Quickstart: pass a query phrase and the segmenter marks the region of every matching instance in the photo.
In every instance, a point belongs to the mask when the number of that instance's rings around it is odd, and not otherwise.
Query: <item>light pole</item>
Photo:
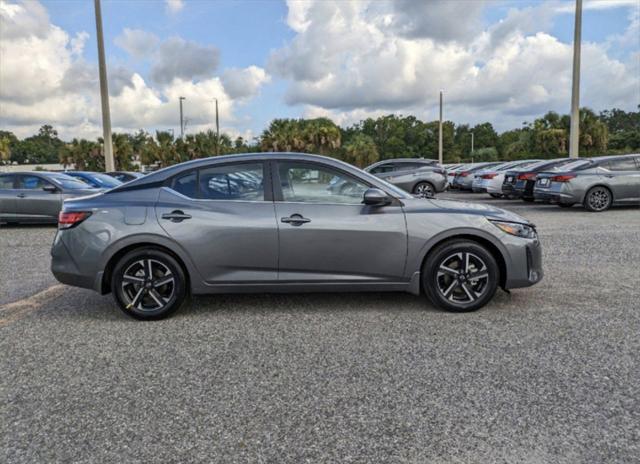
[[[439,139],[438,150],[439,164],[443,165],[443,90],[440,91],[439,100],[440,105],[439,110]]]
[[[100,0],[94,0],[95,16],[96,22],[99,68],[99,75],[101,99],[102,120],[104,145],[105,169],[107,173],[115,170],[111,129],[110,112],[109,105],[107,76],[104,45],[102,23]]]
[[[570,145],[569,154],[571,158],[578,158],[579,154],[579,102],[580,72],[581,38],[582,0],[576,0],[574,35],[572,90],[571,108]]]
[[[216,155],[219,155],[220,153],[219,147],[220,143],[219,135],[219,122],[218,103],[218,99],[214,97],[215,105],[215,113],[216,133]]]
[[[471,154],[473,157],[474,147],[474,134],[475,133],[471,132]]]
[[[180,96],[179,98],[180,118],[180,126],[181,138],[184,138],[184,129],[183,110],[183,101],[187,98]]]

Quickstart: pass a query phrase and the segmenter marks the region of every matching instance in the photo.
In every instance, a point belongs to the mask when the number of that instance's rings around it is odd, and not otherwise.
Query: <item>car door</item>
[[[0,221],[9,222],[15,219],[16,197],[17,193],[14,185],[16,176],[13,174],[2,174],[0,177]]]
[[[401,204],[385,206],[370,206],[362,204],[364,191],[371,186],[364,181],[338,169],[316,162],[280,160],[273,167],[276,216],[278,220],[280,249],[279,256],[279,281],[284,282],[356,282],[397,281],[403,280],[407,249],[407,237],[404,213]],[[337,175],[348,188],[338,192],[329,188],[329,183]]]
[[[23,174],[25,175],[18,175],[17,181],[16,200],[16,215],[17,219],[56,221],[62,204],[62,197],[60,189],[52,183],[40,176]],[[43,190],[47,188],[52,190]]]
[[[634,201],[640,199],[640,170],[632,157],[625,157],[604,162],[601,166],[601,176],[605,178],[605,183],[610,187],[613,193],[614,200],[617,202]]]
[[[156,216],[163,229],[187,252],[205,281],[212,284],[257,283],[273,282],[277,281],[278,235],[270,180],[265,162],[219,163],[178,175],[161,189],[156,207]]]

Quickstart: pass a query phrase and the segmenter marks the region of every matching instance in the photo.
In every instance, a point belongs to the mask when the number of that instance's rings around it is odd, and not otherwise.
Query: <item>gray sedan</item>
[[[421,196],[433,196],[435,193],[445,191],[447,184],[446,170],[434,160],[415,158],[401,158],[381,161],[365,168],[366,171],[408,192]]]
[[[13,223],[56,223],[64,199],[94,194],[98,192],[86,183],[61,173],[45,172],[18,172],[12,173],[0,174],[0,222]]]
[[[613,205],[640,204],[640,155],[628,155],[624,156],[610,156],[587,159],[581,159],[565,165],[557,171],[538,173],[534,188],[534,199],[555,203],[563,207],[570,207],[576,204],[582,204],[588,211],[599,212],[609,209]]]
[[[52,272],[60,282],[112,294],[123,312],[140,319],[159,319],[176,310],[188,294],[275,292],[401,291],[427,295],[434,304],[449,311],[474,311],[490,301],[498,287],[509,289],[533,285],[542,279],[541,248],[534,225],[526,219],[495,207],[451,201],[417,198],[366,172],[337,160],[308,154],[264,153],[225,156],[196,160],[169,167],[90,198],[65,201],[52,251]],[[351,187],[342,191],[328,188],[335,178]]]

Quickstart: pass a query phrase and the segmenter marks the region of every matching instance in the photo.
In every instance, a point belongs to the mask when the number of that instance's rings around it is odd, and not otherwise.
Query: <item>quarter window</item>
[[[294,202],[317,203],[358,204],[362,202],[363,196],[368,186],[355,178],[335,170],[312,164],[307,164],[284,162],[279,164],[279,174],[284,201]]]
[[[4,176],[0,176],[0,189],[13,189],[14,181],[14,176],[12,175],[6,175]]]
[[[197,198],[197,175],[196,171],[192,171],[173,180],[172,189],[181,194],[191,198]]]

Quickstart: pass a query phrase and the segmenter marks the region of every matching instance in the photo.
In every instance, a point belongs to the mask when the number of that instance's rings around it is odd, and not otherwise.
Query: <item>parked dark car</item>
[[[365,168],[365,171],[370,173],[410,193],[422,196],[432,196],[436,193],[444,191],[447,185],[446,170],[434,160],[427,159],[407,158],[401,158],[382,161],[376,163]]]
[[[640,154],[621,156],[609,156],[578,160],[565,165],[559,170],[552,172],[539,172],[534,189],[534,196],[536,200],[555,203],[563,207],[570,207],[576,204],[582,204],[588,211],[599,212],[609,209],[613,205],[640,204]]]
[[[0,174],[0,222],[11,223],[56,223],[64,200],[70,198],[98,193],[99,191],[78,180],[61,173],[36,171],[38,172],[21,172]]]
[[[520,198],[526,201],[534,201],[534,195],[533,191],[537,176],[539,172],[555,169],[576,160],[571,158],[560,158],[562,159],[544,160],[522,169],[518,169],[510,170],[505,173],[504,180],[502,187],[502,192],[505,197],[510,198]]]
[[[122,182],[109,175],[102,173],[83,171],[68,171],[64,173],[84,182],[93,188],[107,190],[118,186],[122,184]]]
[[[373,175],[335,159],[306,154],[284,153],[257,153],[199,159],[168,167],[90,198],[65,201],[52,249],[52,272],[60,282],[112,294],[124,313],[140,319],[159,319],[176,310],[188,294],[267,292],[401,291],[427,295],[434,304],[449,311],[475,311],[490,301],[498,287],[508,289],[533,285],[542,279],[541,248],[534,225],[514,213],[486,205],[415,197]],[[356,185],[345,192],[328,189],[330,181],[337,177]]]
[[[145,174],[135,171],[116,171],[114,172],[107,172],[106,174],[114,178],[123,183],[142,177],[144,177]]]

